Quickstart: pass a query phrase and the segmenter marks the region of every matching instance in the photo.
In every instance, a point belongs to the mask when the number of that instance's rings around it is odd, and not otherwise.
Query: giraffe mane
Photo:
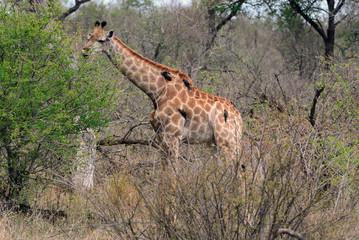
[[[191,79],[189,78],[187,74],[184,73],[179,70],[176,70],[161,64],[153,61],[147,58],[136,52],[130,48],[119,39],[115,36],[113,38],[114,42],[120,45],[127,50],[132,54],[138,57],[144,61],[161,69],[161,70],[170,72],[178,75],[181,79],[184,79],[192,83]]]

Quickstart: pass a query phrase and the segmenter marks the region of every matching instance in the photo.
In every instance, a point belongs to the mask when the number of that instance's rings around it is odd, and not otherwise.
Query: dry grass
[[[243,150],[233,167],[226,166],[219,155],[201,145],[182,145],[179,174],[175,176],[176,185],[161,182],[160,149],[144,146],[121,146],[101,147],[97,157],[97,183],[95,189],[88,191],[74,191],[63,183],[44,190],[37,189],[33,194],[33,206],[39,209],[61,209],[67,213],[67,217],[52,221],[38,213],[29,216],[19,213],[3,212],[0,219],[0,239],[7,239],[165,239],[273,239],[275,231],[282,227],[287,227],[299,232],[310,239],[357,239],[359,235],[359,219],[357,214],[359,210],[358,185],[358,149],[352,144],[356,141],[351,130],[345,128],[356,124],[356,119],[347,120],[345,112],[335,116],[343,131],[338,134],[335,125],[326,125],[320,132],[312,127],[306,117],[308,110],[301,110],[281,113],[268,103],[257,106],[252,116],[245,119]],[[152,133],[147,125],[142,125],[131,134],[131,138],[152,139]],[[328,122],[337,109],[326,105],[321,106],[318,122]],[[122,137],[133,125],[122,127],[120,123],[110,127],[108,131]],[[322,100],[330,99],[334,96],[327,93]],[[239,167],[242,163],[247,167],[245,173]],[[332,90],[336,97],[341,92]],[[282,239],[289,239],[282,234]]]
[[[358,228],[354,227],[359,220],[355,214],[358,210],[357,191],[357,150],[349,151],[346,156],[342,156],[340,151],[334,147],[338,143],[346,143],[349,139],[339,137],[323,152],[319,143],[322,139],[312,127],[307,119],[300,114],[287,115],[265,106],[258,109],[253,119],[248,119],[243,144],[243,152],[237,163],[246,165],[246,172],[223,165],[220,156],[214,154],[208,155],[208,150],[202,146],[182,145],[180,173],[175,176],[176,185],[171,184],[161,187],[159,150],[148,147],[119,147],[114,152],[122,148],[123,155],[116,160],[117,164],[103,164],[102,173],[98,175],[98,185],[96,190],[85,195],[91,203],[89,207],[96,217],[108,226],[107,230],[121,239],[131,239],[137,237],[147,239],[191,238],[206,239],[272,239],[276,230],[281,227],[288,227],[300,232],[310,239],[354,239],[359,236]],[[338,156],[350,161],[345,166],[338,164]],[[108,156],[103,156],[102,162],[109,160]],[[107,174],[106,169],[111,169],[111,174]]]
[[[160,150],[147,146],[120,146],[102,147],[98,153],[96,188],[90,191],[72,191],[70,187],[63,183],[44,190],[35,187],[31,202],[37,209],[61,209],[67,213],[67,217],[52,221],[38,213],[29,216],[19,213],[3,212],[0,218],[0,239],[177,239],[273,239],[278,228],[287,227],[299,232],[310,239],[357,239],[359,235],[358,169],[357,133],[353,127],[357,125],[357,118],[350,117],[355,104],[347,105],[353,108],[336,107],[338,97],[343,101],[352,101],[355,96],[345,97],[349,90],[335,83],[331,89],[322,96],[317,118],[318,128],[313,128],[306,117],[309,110],[296,106],[290,106],[288,111],[280,112],[268,102],[258,105],[251,116],[245,118],[243,150],[233,167],[226,166],[219,155],[201,145],[182,145],[179,174],[175,176],[176,185],[161,182],[160,159]],[[121,116],[121,121],[111,126],[101,137],[111,135],[124,136],[134,124],[123,124],[134,118],[139,122],[144,122],[146,110],[131,111],[125,108],[120,108],[119,113],[129,112]],[[141,125],[132,132],[130,137],[136,139],[151,139],[153,134],[148,125]],[[245,172],[238,168],[242,163],[247,167]],[[289,238],[282,235],[283,240]]]
[[[89,208],[89,203],[86,199],[71,191],[65,191],[61,190],[57,187],[51,187],[46,190],[37,193],[41,197],[37,200],[36,209],[32,207],[32,213],[26,213],[7,211],[1,212],[0,223],[0,239],[85,239],[112,239],[111,234],[105,230],[101,222],[94,218],[92,213]],[[61,216],[55,215],[58,208],[65,212],[65,216]],[[53,209],[55,214],[46,214],[45,211]]]

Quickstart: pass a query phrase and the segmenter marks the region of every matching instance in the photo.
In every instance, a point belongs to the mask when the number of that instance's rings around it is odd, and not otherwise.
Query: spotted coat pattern
[[[232,103],[225,98],[212,95],[204,92],[196,88],[189,77],[185,74],[181,72],[152,61],[142,56],[131,49],[115,36],[112,31],[106,31],[103,29],[107,22],[96,22],[94,31],[90,36],[86,45],[83,49],[83,54],[87,55],[90,49],[99,49],[107,54],[110,59],[130,81],[147,94],[153,103],[154,108],[149,117],[152,127],[156,131],[166,150],[167,154],[173,157],[176,167],[179,150],[179,146],[180,142],[194,143],[204,143],[215,144],[224,155],[226,159],[234,159],[240,150],[240,144],[242,133],[242,120],[239,112]]]

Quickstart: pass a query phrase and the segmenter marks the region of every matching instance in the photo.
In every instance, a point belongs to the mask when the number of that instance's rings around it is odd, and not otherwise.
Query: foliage
[[[11,2],[1,5],[0,12],[0,47],[1,51],[0,62],[0,144],[1,152],[0,163],[1,195],[9,199],[19,198],[21,192],[29,181],[45,177],[44,173],[54,172],[58,174],[65,173],[72,162],[73,151],[76,147],[75,138],[76,134],[88,128],[97,128],[106,124],[107,120],[107,115],[104,109],[108,107],[113,91],[108,83],[99,80],[96,67],[74,59],[71,45],[74,40],[66,36],[60,23],[53,20],[60,10],[55,6],[35,13],[15,5]]]
[[[132,8],[146,11],[147,10],[152,7],[153,3],[153,1],[151,0],[122,0],[121,5],[125,7],[127,9]]]
[[[357,26],[356,4],[347,2],[338,17],[335,47],[344,53],[333,61],[329,69],[325,69],[322,58],[324,43],[315,30],[289,6],[288,1],[272,1],[276,15],[265,15],[263,1],[245,1],[239,10],[231,7],[244,1],[195,1],[185,6],[178,4],[134,6],[147,1],[122,1],[118,3],[86,3],[64,26],[47,20],[44,28],[53,32],[38,31],[29,39],[22,35],[24,27],[30,28],[33,14],[23,11],[24,22],[5,21],[16,30],[1,26],[0,48],[8,47],[12,52],[0,52],[2,68],[6,59],[16,59],[7,67],[18,76],[23,76],[21,85],[12,85],[6,72],[1,71],[2,87],[8,81],[7,88],[13,91],[1,99],[7,108],[1,108],[1,124],[21,119],[13,124],[8,139],[12,140],[10,147],[19,147],[19,162],[31,166],[29,158],[37,147],[41,150],[32,168],[33,172],[23,174],[31,182],[36,178],[48,178],[53,185],[51,197],[42,184],[24,188],[22,192],[31,188],[35,196],[26,200],[41,208],[60,209],[68,213],[68,219],[53,223],[53,227],[42,235],[75,239],[82,234],[97,234],[105,228],[108,235],[100,233],[102,238],[143,239],[275,239],[278,228],[289,228],[311,239],[355,239],[359,237],[358,146],[359,119]],[[79,53],[83,46],[78,39],[69,39],[61,30],[66,29],[68,35],[86,38],[96,20],[106,20],[116,36],[136,51],[151,59],[189,74],[194,84],[202,90],[230,99],[242,113],[244,122],[243,151],[233,166],[223,165],[223,159],[211,149],[202,146],[180,144],[179,173],[175,175],[176,185],[162,180],[160,149],[147,146],[97,146],[96,186],[91,192],[80,191],[81,197],[49,178],[49,171],[62,175],[74,156],[76,133],[88,127],[95,127],[103,124],[102,108],[112,108],[105,103],[81,104],[88,100],[100,101],[106,91],[101,91],[111,78],[118,81],[117,87],[125,93],[119,97],[109,127],[97,135],[99,139],[111,136],[132,138],[152,141],[155,134],[147,122],[152,105],[145,95],[115,71],[108,61],[92,56],[88,59],[94,65],[90,66],[80,61],[76,64],[69,56],[74,55],[67,42]],[[24,218],[32,224],[25,226],[8,216],[0,216],[0,227],[18,225],[33,234],[45,218]],[[321,21],[324,15],[318,12],[319,1],[297,1],[311,18]],[[9,189],[6,146],[2,143],[1,188]],[[239,12],[218,31],[212,46],[206,50],[210,30],[231,14],[232,10]],[[318,98],[315,111],[315,128],[308,120],[316,89],[325,87]],[[2,21],[16,16],[14,8],[2,12]],[[31,75],[31,69],[36,67],[35,60],[43,61],[38,74]],[[208,18],[210,3],[216,3],[213,14],[214,23]],[[57,48],[39,45],[37,36],[48,36],[41,39]],[[18,56],[33,56],[32,60],[23,61]],[[20,37],[17,44],[9,35]],[[73,99],[66,105],[57,103]],[[19,237],[18,233],[12,230],[12,236]],[[48,97],[45,102],[40,100],[41,96]],[[39,52],[50,53],[44,57]],[[23,68],[15,68],[19,62]],[[21,107],[27,111],[15,111]],[[290,239],[282,234],[282,239]]]
[[[295,10],[291,5],[290,1],[282,0],[274,0],[270,1],[266,1],[266,4],[270,7],[266,10],[268,10],[270,15],[275,15],[283,18],[279,19],[278,19],[280,24],[284,22],[285,22],[289,23],[291,20],[298,21],[298,19],[295,19],[297,14]],[[300,0],[302,1],[296,1],[297,4],[299,4],[305,13],[313,18],[313,19],[322,17],[321,16],[320,11],[320,7],[323,3],[322,2],[324,1],[317,1],[319,0],[308,2],[309,1],[304,1]]]

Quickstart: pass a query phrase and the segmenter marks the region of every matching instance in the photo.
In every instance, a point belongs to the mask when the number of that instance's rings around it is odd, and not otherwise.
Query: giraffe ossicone
[[[82,51],[82,55],[88,55],[89,51],[93,49],[104,52],[115,66],[135,85],[148,95],[152,102],[154,107],[149,117],[152,126],[163,145],[169,158],[174,161],[171,165],[176,166],[179,152],[179,146],[180,142],[194,143],[214,143],[228,160],[236,160],[241,148],[242,127],[243,125],[241,116],[239,112],[231,102],[225,98],[212,95],[204,92],[195,87],[190,79],[186,74],[150,60],[135,52],[114,35],[112,31],[105,31],[106,22],[102,22],[96,21],[93,33],[89,35],[88,41]],[[168,166],[168,161],[164,163],[164,167]]]

